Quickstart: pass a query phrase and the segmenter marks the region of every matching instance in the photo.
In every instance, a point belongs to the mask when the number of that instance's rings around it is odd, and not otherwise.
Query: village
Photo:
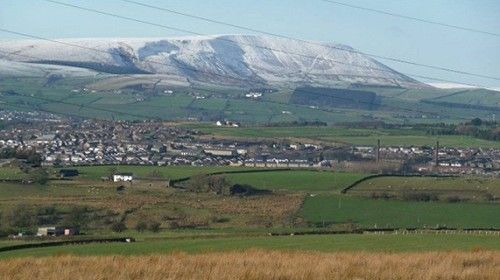
[[[13,120],[28,119],[13,126],[8,127],[0,132],[0,147],[2,151],[9,150],[34,151],[41,156],[41,165],[57,167],[95,165],[149,165],[154,166],[177,165],[206,166],[232,166],[294,168],[330,168],[340,166],[352,166],[374,162],[380,165],[384,163],[396,163],[400,166],[405,166],[407,172],[420,173],[438,172],[445,174],[500,174],[500,150],[489,148],[474,148],[444,147],[414,146],[383,146],[376,142],[372,146],[350,145],[339,145],[311,142],[299,142],[286,139],[228,139],[211,137],[194,129],[186,128],[176,124],[153,121],[98,121],[94,120],[78,121],[48,115],[33,122],[34,116],[17,114],[11,116]],[[213,127],[231,127],[237,129],[241,124],[228,121],[217,121]]]

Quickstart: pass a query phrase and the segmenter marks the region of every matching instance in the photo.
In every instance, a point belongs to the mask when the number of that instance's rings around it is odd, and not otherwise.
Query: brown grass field
[[[251,280],[264,279],[289,280],[299,279],[304,280],[315,279],[387,279],[414,280],[425,279],[458,280],[499,279],[500,271],[500,251],[445,252],[409,253],[337,253],[291,252],[274,251],[249,250],[242,252],[227,252],[195,254],[176,253],[167,255],[135,256],[110,256],[82,257],[67,255],[40,258],[32,257],[4,260],[0,261],[0,279],[210,279],[214,280],[237,279]]]

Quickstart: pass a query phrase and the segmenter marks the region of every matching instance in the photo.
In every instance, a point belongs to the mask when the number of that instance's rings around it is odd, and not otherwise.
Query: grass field
[[[454,91],[429,89],[430,90],[376,89],[369,89],[381,95],[382,106],[376,110],[355,110],[336,107],[312,108],[306,105],[290,104],[290,90],[284,89],[258,100],[250,100],[241,96],[247,89],[215,87],[176,87],[174,95],[166,95],[148,90],[136,91],[124,88],[120,94],[113,93],[104,79],[96,82],[106,86],[97,87],[96,92],[73,92],[74,88],[78,90],[96,83],[95,79],[86,78],[67,78],[48,84],[46,78],[1,78],[0,93],[14,90],[16,94],[8,94],[0,95],[0,107],[8,109],[23,110],[41,110],[61,114],[67,114],[90,118],[131,120],[136,119],[146,119],[183,120],[194,118],[206,121],[212,121],[216,119],[229,119],[247,123],[259,124],[288,121],[319,120],[330,123],[374,119],[395,123],[457,122],[466,118],[471,119],[475,117],[486,119],[491,117],[492,112],[488,110],[471,109],[424,103],[420,101],[440,97],[447,102],[453,103],[476,104],[476,93],[454,94]],[[498,104],[499,98],[497,94],[485,91],[479,93],[486,104]],[[194,93],[208,98],[199,100],[187,93]],[[414,107],[420,108],[415,112]]]
[[[500,207],[493,203],[454,203],[432,202],[421,202],[386,200],[377,200],[359,197],[336,195],[320,195],[306,198],[303,208],[303,215],[306,221],[320,225],[324,224],[353,222],[363,227],[373,228],[394,227],[400,228],[409,227],[429,227],[444,226],[456,228],[500,228]]]
[[[394,129],[353,129],[334,127],[260,127],[262,126],[233,128],[217,127],[212,124],[190,124],[186,126],[215,136],[225,137],[248,138],[283,138],[306,139],[342,144],[345,143],[359,145],[368,145],[375,146],[379,138],[382,146],[431,146],[435,145],[436,141],[440,141],[442,146],[459,147],[469,147],[500,148],[500,142],[484,140],[466,136],[452,135],[430,136],[421,131]]]
[[[370,196],[375,193],[399,196],[410,193],[425,193],[432,194],[443,197],[456,197],[474,201],[488,200],[496,197],[500,197],[500,186],[498,178],[472,176],[466,177],[445,178],[427,177],[392,177],[391,176],[374,178],[361,182],[347,192],[351,194]]]
[[[190,253],[226,251],[240,251],[253,248],[272,250],[304,251],[339,252],[363,251],[370,252],[414,252],[429,251],[470,250],[477,249],[500,250],[500,237],[496,236],[465,234],[448,235],[442,234],[423,234],[401,235],[390,234],[384,235],[310,235],[306,236],[252,237],[205,238],[191,239],[176,239],[154,240],[131,243],[116,243],[73,245],[20,250],[0,253],[0,258],[24,257],[29,256],[51,256],[65,254],[84,255],[88,256],[99,255],[141,255],[159,253],[185,252]]]
[[[15,167],[0,167],[0,180],[18,180],[28,178],[28,175],[20,170],[19,168]]]
[[[119,256],[95,257],[62,256],[43,258],[25,258],[0,261],[0,269],[8,279],[32,279],[35,274],[38,278],[53,279],[67,277],[82,279],[192,279],[223,280],[235,279],[250,280],[268,279],[273,280],[304,280],[377,279],[423,280],[427,279],[458,280],[475,279],[494,280],[500,273],[500,253],[491,251],[473,252],[445,252],[392,254],[384,253],[375,254],[365,253],[338,253],[334,254],[320,253],[252,250],[243,252],[210,253],[191,255],[179,253],[174,254],[133,257]]]
[[[367,175],[359,173],[345,173],[325,171],[310,171],[298,170],[296,171],[262,172],[256,173],[227,174],[227,178],[233,183],[248,184],[260,189],[276,190],[283,189],[297,191],[339,191]]]
[[[192,166],[164,166],[160,167],[144,166],[137,166],[122,165],[118,166],[93,166],[77,167],[80,173],[82,178],[93,179],[98,179],[109,175],[110,170],[115,169],[119,172],[130,172],[134,174],[134,176],[147,177],[154,171],[158,171],[165,179],[176,179],[188,177],[198,174],[206,174],[216,172],[247,170],[251,168],[240,167],[220,166],[204,166],[200,167]]]

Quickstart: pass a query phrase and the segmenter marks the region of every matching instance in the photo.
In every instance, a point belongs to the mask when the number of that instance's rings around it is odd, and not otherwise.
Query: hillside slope
[[[192,82],[201,82],[217,84],[236,85],[284,84],[295,86],[333,86],[362,85],[385,86],[411,88],[422,88],[427,86],[396,71],[369,57],[362,54],[347,46],[291,40],[266,36],[234,35],[218,35],[214,36],[185,37],[161,39],[116,38],[112,39],[95,38],[91,39],[60,39],[64,44],[45,41],[30,40],[2,42],[0,59],[15,61],[22,63],[31,63],[78,67],[116,74],[165,74],[183,77]],[[23,75],[33,75],[27,69]]]

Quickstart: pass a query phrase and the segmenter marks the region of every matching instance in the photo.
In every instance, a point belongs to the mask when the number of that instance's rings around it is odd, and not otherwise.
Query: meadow
[[[217,127],[213,124],[189,124],[184,126],[218,137],[251,138],[261,138],[280,139],[285,138],[306,141],[321,141],[327,143],[340,145],[345,144],[362,145],[375,146],[380,138],[382,146],[434,146],[437,140],[442,146],[457,147],[471,147],[494,148],[500,148],[500,142],[496,141],[490,141],[467,136],[453,135],[430,136],[421,131],[400,129],[365,129],[334,127],[329,126],[327,127],[299,127],[273,127],[253,126],[234,128]]]
[[[427,228],[445,227],[468,228],[500,228],[498,204],[482,202],[419,202],[396,199],[371,199],[365,195],[377,190],[390,189],[401,192],[410,189],[426,190],[433,189],[445,192],[497,190],[497,179],[484,177],[440,178],[394,177],[373,178],[362,182],[345,194],[339,191],[368,174],[311,170],[290,170],[268,171],[256,169],[250,173],[229,173],[247,170],[251,168],[174,166],[162,167],[132,166],[115,166],[114,170],[133,173],[141,178],[131,183],[114,183],[100,178],[109,174],[111,166],[76,167],[82,174],[70,180],[51,180],[45,185],[0,182],[0,209],[2,220],[7,217],[35,215],[37,224],[30,229],[36,232],[36,226],[46,226],[44,219],[65,222],[76,206],[86,211],[82,219],[84,237],[134,237],[138,241],[133,243],[108,243],[25,249],[0,253],[0,266],[11,259],[42,256],[50,258],[69,254],[77,256],[129,256],[161,254],[166,257],[177,252],[191,254],[247,254],[249,250],[276,250],[293,254],[305,254],[358,252],[387,253],[442,251],[500,250],[499,235],[456,232],[452,234],[430,231],[407,234],[324,234],[325,232],[353,230],[360,228],[408,227]],[[256,188],[270,190],[269,193],[244,196],[191,191],[180,188],[167,187],[166,178],[175,179],[214,172],[229,172],[224,175],[231,184],[249,184]],[[159,224],[157,231],[137,228],[141,222]],[[24,242],[0,239],[0,248]],[[118,222],[124,223],[125,229],[116,233],[112,226]],[[3,169],[4,176],[17,173],[16,169]],[[153,172],[162,178],[147,179]],[[51,174],[57,174],[57,169],[50,169]],[[48,241],[34,239],[25,242]],[[124,190],[118,191],[117,186],[124,186]]]
[[[288,251],[335,252],[410,252],[443,251],[500,250],[499,237],[490,235],[466,234],[430,234],[386,234],[382,235],[372,234],[319,235],[273,236],[244,236],[185,238],[161,239],[157,238],[131,243],[113,243],[74,245],[16,250],[0,253],[0,259],[31,256],[55,256],[68,254],[86,256],[123,255],[138,255],[165,254],[177,252],[193,253],[238,251],[239,252],[251,249],[258,249]]]
[[[242,97],[249,89],[200,86],[201,87],[175,87],[175,94],[164,95],[162,91],[144,90],[136,91],[125,87],[118,93],[108,87],[95,87],[94,91],[74,92],[96,84],[96,80],[89,78],[68,78],[48,83],[46,78],[1,78],[0,92],[11,92],[0,96],[0,107],[7,109],[24,110],[34,110],[90,118],[132,120],[152,119],[175,120],[197,119],[203,121],[213,121],[217,119],[229,119],[254,124],[300,121],[307,120],[311,121],[318,120],[330,123],[341,122],[362,121],[367,119],[375,119],[393,123],[422,123],[453,122],[480,117],[484,119],[491,118],[492,110],[485,110],[456,107],[454,103],[472,104],[471,95],[480,94],[490,104],[498,103],[498,95],[488,91],[480,92],[471,91],[454,96],[455,91],[439,90],[372,89],[368,89],[380,95],[381,105],[377,110],[355,110],[333,106],[333,107],[316,108],[305,105],[293,104],[290,100],[291,90],[283,89],[257,100]],[[103,75],[97,84],[106,84],[105,78],[110,76]],[[435,100],[452,104],[444,106],[431,102]],[[415,106],[421,110],[415,111]],[[468,138],[460,141],[470,141]]]
[[[357,173],[346,173],[326,171],[315,171],[298,170],[294,171],[287,171],[267,172],[249,173],[229,174],[225,176],[232,182],[242,184],[248,184],[258,189],[277,190],[304,191],[339,191],[360,179],[367,176],[367,174]]]
[[[373,178],[363,181],[349,189],[347,193],[352,194],[370,197],[369,196],[386,194],[390,196],[402,197],[408,194],[417,193],[424,193],[433,195],[444,200],[449,199],[454,199],[472,201],[485,201],[492,200],[496,197],[500,197],[500,186],[497,178],[489,177],[470,176],[452,177],[403,177],[386,176]]]
[[[292,280],[343,279],[384,279],[418,280],[429,279],[456,280],[475,279],[494,280],[500,273],[500,253],[492,251],[466,252],[443,252],[394,254],[382,253],[375,254],[365,253],[344,253],[338,254],[252,250],[244,252],[209,253],[190,255],[181,253],[132,257],[121,256],[95,257],[62,256],[42,258],[25,258],[0,261],[0,269],[8,279],[30,279],[34,277],[51,279],[60,278],[113,279],[210,279],[216,280],[235,279],[249,280],[268,279],[273,280],[288,279]]]
[[[0,167],[0,180],[19,180],[28,178],[28,175],[20,170],[19,168],[15,167],[10,167],[2,166],[4,167]]]
[[[435,202],[423,202],[377,199],[332,194],[306,197],[301,213],[306,221],[318,225],[344,223],[351,223],[366,228],[426,228],[446,227],[453,228],[500,228],[500,207],[494,203],[481,203],[463,202],[457,203]]]
[[[224,172],[248,170],[251,168],[247,167],[216,166],[163,166],[159,167],[145,166],[121,165],[115,166],[84,166],[75,168],[80,172],[80,177],[94,180],[109,176],[110,172],[129,172],[134,174],[134,176],[143,177],[151,177],[152,173],[158,173],[155,175],[159,175],[164,179],[177,179],[189,177],[199,174],[207,174],[217,172]]]

